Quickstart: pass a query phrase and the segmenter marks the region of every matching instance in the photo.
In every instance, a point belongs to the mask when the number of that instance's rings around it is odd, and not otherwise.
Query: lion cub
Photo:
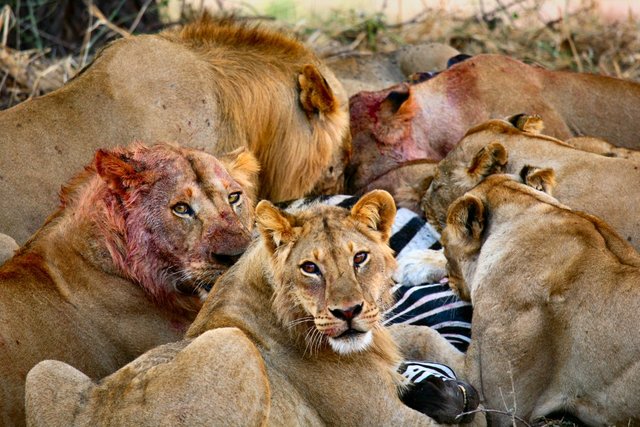
[[[514,180],[513,175],[491,175],[451,205],[442,237],[452,287],[473,304],[472,340],[466,358],[469,380],[483,393],[485,408],[502,410],[507,406],[530,423],[552,414],[572,415],[582,425],[638,425],[640,409],[638,352],[640,348],[640,330],[637,326],[637,314],[640,310],[640,256],[631,246],[600,219],[582,212],[571,210],[549,195]],[[493,425],[512,425],[513,417],[489,413]],[[552,182],[548,171],[535,179],[548,185]]]
[[[97,384],[66,365],[53,362],[42,363],[30,372],[27,387],[27,409],[32,425],[63,425],[74,413],[76,425],[129,425],[157,425],[158,419],[162,424],[181,425],[234,424],[245,413],[254,425],[435,425],[432,419],[404,405],[398,396],[406,382],[396,370],[401,360],[397,344],[381,323],[383,310],[390,304],[392,276],[396,263],[388,242],[396,210],[392,196],[378,189],[364,195],[350,211],[339,207],[320,205],[295,213],[281,211],[268,201],[260,202],[255,211],[260,236],[237,263],[217,281],[201,311],[187,333],[188,341],[154,350]],[[180,417],[175,408],[183,408]]]

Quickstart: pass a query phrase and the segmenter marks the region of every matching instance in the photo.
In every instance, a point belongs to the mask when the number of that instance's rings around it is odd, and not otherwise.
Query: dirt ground
[[[264,1],[262,10],[244,1],[217,0],[212,2],[212,12],[234,13],[248,19],[256,19],[291,30],[324,56],[390,51],[408,43],[431,41],[446,43],[468,54],[501,53],[550,68],[597,73],[640,81],[640,2],[633,0],[491,0],[468,2],[439,0],[366,2],[366,9],[356,0],[334,3],[344,5],[341,9],[332,8],[330,3],[323,2],[322,14],[308,11],[299,17],[302,6],[313,3],[290,0]],[[127,15],[128,21],[111,11],[105,13],[97,8],[85,12],[90,23],[83,34],[77,34],[77,45],[67,49],[56,46],[43,18],[39,22],[31,16],[17,14],[11,7],[12,1],[0,10],[0,109],[9,107],[30,97],[41,95],[60,86],[87,64],[100,45],[116,38],[138,33],[140,27],[146,31],[177,24],[200,12],[200,7],[187,11],[183,6],[175,19],[156,10],[153,17],[158,23],[144,17],[151,14],[150,1],[128,0],[133,6],[140,5],[138,12]],[[9,43],[18,31],[23,41],[35,35],[42,48],[18,49]],[[61,19],[76,19],[78,17],[61,15]],[[39,4],[56,2],[27,0]],[[72,51],[62,56],[55,53],[63,51]],[[203,0],[192,0],[197,7]]]

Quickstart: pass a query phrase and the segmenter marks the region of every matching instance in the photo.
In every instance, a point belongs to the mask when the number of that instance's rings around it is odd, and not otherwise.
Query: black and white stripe
[[[416,285],[400,283],[393,288],[396,303],[385,313],[385,324],[405,323],[432,327],[440,333],[459,350],[466,351],[470,341],[472,308],[470,304],[460,299],[450,288],[446,279],[436,283],[427,283]],[[403,258],[416,251],[427,249],[440,249],[439,233],[415,213],[405,208],[399,208],[392,228],[390,244],[400,265]],[[306,198],[279,204],[280,207],[290,211],[302,209],[320,203],[350,208],[360,199],[355,196],[335,195]]]
[[[453,380],[457,379],[455,372],[448,366],[436,363],[419,361],[404,361],[398,370],[399,373],[413,383],[419,383],[432,376],[438,377],[444,380]]]

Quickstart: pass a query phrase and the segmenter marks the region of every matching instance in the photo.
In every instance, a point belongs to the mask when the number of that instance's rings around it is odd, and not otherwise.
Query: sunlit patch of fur
[[[204,17],[179,29],[162,32],[160,36],[174,43],[187,45],[201,61],[211,64],[212,81],[219,98],[218,153],[236,149],[241,142],[255,154],[261,165],[260,196],[269,200],[278,201],[301,197],[318,187],[331,194],[342,191],[342,173],[350,151],[348,99],[340,83],[314,53],[289,34],[276,31],[256,23],[229,19]],[[296,82],[307,67],[313,68],[321,77],[318,81],[331,86],[322,101],[333,107],[326,110],[319,108],[310,112],[303,109],[302,99],[306,89]],[[318,84],[311,84],[311,92],[315,93]],[[256,76],[260,76],[260,84],[256,84]]]

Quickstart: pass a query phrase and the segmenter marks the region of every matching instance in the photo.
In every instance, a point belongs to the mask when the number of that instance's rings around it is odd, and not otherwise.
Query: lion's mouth
[[[333,338],[336,339],[349,338],[358,336],[366,333],[366,331],[361,331],[353,328],[349,328],[339,335]]]
[[[199,295],[201,298],[210,292],[215,283],[220,276],[226,272],[227,268],[209,268],[198,271],[192,271],[175,281],[175,288],[180,292],[187,295]]]
[[[367,350],[373,341],[373,334],[371,330],[365,332],[350,328],[334,338],[329,337],[328,341],[332,349],[339,354],[345,355],[359,352]]]

